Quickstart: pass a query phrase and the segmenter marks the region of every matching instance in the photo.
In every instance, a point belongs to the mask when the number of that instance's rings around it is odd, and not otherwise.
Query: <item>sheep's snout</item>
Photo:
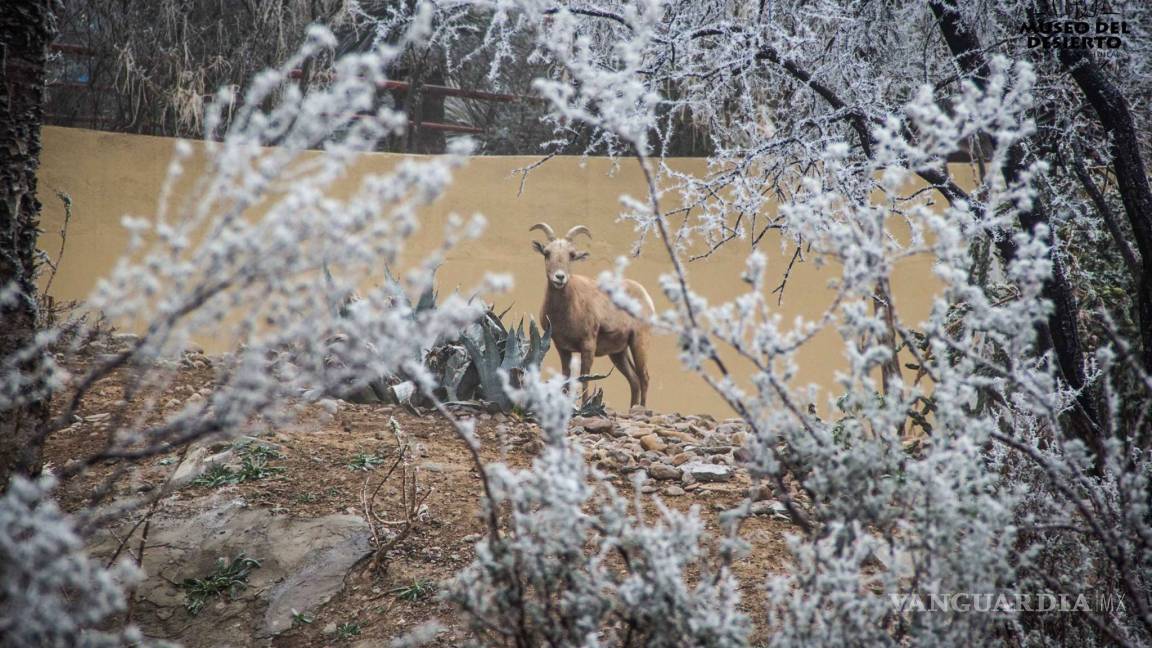
[[[552,274],[551,279],[551,284],[557,289],[565,287],[569,279],[568,274],[560,269]]]

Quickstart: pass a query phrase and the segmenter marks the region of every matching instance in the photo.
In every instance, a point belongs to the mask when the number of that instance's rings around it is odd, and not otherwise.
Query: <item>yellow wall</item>
[[[475,157],[457,176],[446,196],[424,214],[424,225],[412,251],[418,253],[436,244],[448,213],[484,213],[490,225],[482,240],[456,250],[437,274],[441,292],[474,285],[484,271],[509,272],[516,281],[512,293],[495,298],[499,311],[512,304],[511,321],[537,314],[545,289],[543,259],[530,249],[530,225],[544,220],[561,232],[578,223],[589,226],[595,239],[585,244],[593,257],[576,270],[592,276],[612,267],[613,259],[628,252],[634,239],[631,225],[618,223],[619,195],[645,196],[643,180],[635,162],[624,160],[617,169],[605,158],[556,157],[531,173],[522,195],[518,196],[519,180],[511,171],[536,161],[535,156]],[[64,260],[51,290],[58,299],[82,299],[124,250],[127,238],[119,222],[124,214],[143,217],[153,213],[174,141],[169,139],[50,127],[45,129],[40,182],[44,206],[42,247],[54,255],[65,210],[53,191],[66,192],[73,199],[73,213]],[[652,343],[650,405],[656,409],[730,416],[731,412],[702,380],[681,370],[672,336],[657,336]],[[705,261],[689,264],[689,277],[694,288],[716,303],[743,291],[745,284],[739,281],[748,242],[733,242]],[[780,311],[787,323],[798,315],[814,317],[828,304],[831,293],[825,286],[838,272],[834,266],[818,268],[808,262],[793,269]],[[892,280],[898,309],[905,322],[914,324],[926,315],[936,285],[931,275],[931,258],[919,257],[903,261]],[[801,353],[797,385],[812,382],[832,388],[833,371],[844,367],[840,341],[834,331],[825,331]],[[666,254],[656,240],[650,240],[626,273],[647,286],[660,311],[670,306],[658,289],[657,277],[670,269]],[[770,256],[769,273],[773,287],[786,268],[792,249],[782,249],[778,239],[766,239],[761,249]],[[603,383],[610,407],[627,408],[627,383],[616,373]],[[400,158],[394,154],[369,154],[355,169],[384,172]],[[680,170],[703,173],[703,160],[685,158],[674,163]],[[606,372],[612,363],[600,357],[594,370]],[[337,191],[353,188],[358,180],[352,176]],[[558,369],[556,353],[551,352],[548,363]],[[737,372],[746,377],[748,369],[736,362]],[[194,164],[187,172],[197,174]]]

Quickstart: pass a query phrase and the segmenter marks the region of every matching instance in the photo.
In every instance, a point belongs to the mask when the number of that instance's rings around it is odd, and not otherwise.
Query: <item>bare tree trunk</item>
[[[1081,439],[1100,456],[1099,424],[1101,420],[1095,391],[1087,385],[1084,351],[1078,328],[1079,308],[1070,282],[1058,257],[1050,255],[1053,266],[1052,275],[1044,285],[1043,295],[1053,303],[1053,311],[1048,320],[1039,330],[1039,351],[1044,352],[1050,349],[1054,352],[1060,372],[1066,384],[1077,391],[1077,408],[1070,413],[1072,433]],[[961,69],[976,83],[982,86],[986,82],[989,68],[977,35],[962,24],[956,11],[939,0],[933,0],[931,7],[944,40]],[[1042,200],[1037,199],[1030,210],[1020,215],[1021,227],[1030,231],[1050,221],[1047,208]],[[1008,181],[1015,180],[1026,167],[1022,152],[1018,146],[1010,150],[1004,172]],[[1006,238],[998,242],[998,249],[1004,262],[1010,261],[1015,255],[1015,246],[1011,244],[1011,239]]]
[[[1083,50],[1061,49],[1058,58],[1068,70],[1099,118],[1100,123],[1111,138],[1112,164],[1116,177],[1119,192],[1141,259],[1136,271],[1138,323],[1141,334],[1142,362],[1146,370],[1152,371],[1152,190],[1139,148],[1135,126],[1128,104],[1123,94],[1102,70],[1090,52]]]
[[[54,0],[9,0],[0,11],[0,59],[3,65],[3,78],[0,82],[0,284],[6,291],[15,288],[15,297],[0,302],[0,363],[32,344],[37,331],[38,313],[36,283],[40,204],[36,194],[45,85],[46,50],[54,35]],[[47,421],[49,404],[46,398],[31,401],[0,411],[0,490],[5,489],[13,473],[38,474],[41,468],[42,443],[33,441]],[[38,373],[45,358],[38,355],[25,361],[19,368],[27,373]]]

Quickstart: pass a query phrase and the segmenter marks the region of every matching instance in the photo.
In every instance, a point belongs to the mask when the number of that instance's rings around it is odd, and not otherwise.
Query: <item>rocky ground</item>
[[[204,440],[184,450],[133,464],[106,462],[61,487],[63,505],[80,510],[103,485],[111,483],[110,501],[143,503],[102,523],[91,550],[103,559],[141,555],[147,579],[137,587],[130,615],[148,636],[177,641],[190,646],[263,646],[376,645],[434,617],[446,626],[436,643],[455,646],[467,638],[466,622],[436,596],[438,584],[469,562],[484,526],[477,517],[480,481],[465,448],[443,420],[394,406],[341,404],[333,410],[308,408],[292,427],[277,428],[256,424],[225,439]],[[583,446],[586,457],[625,490],[631,490],[636,471],[645,471],[641,500],[655,512],[655,498],[680,511],[696,506],[711,530],[717,530],[718,514],[741,503],[753,484],[737,463],[747,432],[741,422],[636,409],[599,418],[576,418],[570,434]],[[432,492],[422,504],[410,534],[392,550],[379,570],[367,568],[375,539],[363,507],[363,491],[384,479],[400,440],[404,439],[421,488]],[[742,533],[752,546],[751,555],[732,566],[742,583],[743,604],[755,622],[761,620],[761,583],[787,559],[782,538],[792,527],[779,502],[760,496]],[[93,453],[107,434],[112,412],[134,407],[123,402],[126,381],[116,378],[101,386],[81,409],[77,423],[53,437],[46,453],[50,468]],[[485,460],[527,467],[540,446],[539,429],[516,416],[463,411],[462,415],[475,417]],[[179,408],[210,393],[214,360],[196,352],[185,356],[164,408]],[[379,493],[383,517],[395,517],[400,484],[394,475]]]

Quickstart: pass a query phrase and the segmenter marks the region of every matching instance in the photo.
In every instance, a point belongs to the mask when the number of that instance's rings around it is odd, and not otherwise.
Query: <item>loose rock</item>
[[[209,447],[201,446],[191,449],[176,469],[169,482],[171,488],[181,488],[189,484],[216,464],[225,464],[233,458],[233,453],[230,449],[214,454]]]
[[[587,432],[594,433],[607,433],[612,431],[614,427],[613,421],[600,417],[578,417],[572,420],[573,425],[577,425],[583,427]]]
[[[699,451],[704,454],[714,455],[721,454],[725,454],[732,450],[732,446],[724,445],[722,446],[719,445],[715,446],[710,446],[700,447]]]
[[[635,405],[630,408],[629,412],[630,416],[637,417],[646,417],[652,415],[652,410],[651,410],[639,405]]]
[[[655,429],[650,426],[643,424],[633,424],[625,427],[628,436],[638,439],[653,433]]]
[[[686,443],[698,443],[698,438],[687,432],[674,429],[661,429],[657,432],[665,438],[675,440]]]
[[[651,477],[657,480],[676,480],[681,478],[682,470],[663,463],[653,463],[648,468],[648,472]]]
[[[743,431],[744,427],[742,423],[731,422],[727,422],[717,426],[716,431],[719,434],[729,436],[737,432]]]
[[[709,463],[695,462],[690,462],[682,466],[685,475],[691,475],[695,481],[706,482],[724,482],[730,480],[733,474],[731,468],[721,465]]]
[[[640,445],[646,450],[656,452],[661,452],[667,448],[667,443],[661,440],[657,434],[649,434],[640,438]]]
[[[783,503],[776,500],[764,500],[751,503],[750,511],[754,515],[769,515],[783,517],[787,518],[787,510]]]

